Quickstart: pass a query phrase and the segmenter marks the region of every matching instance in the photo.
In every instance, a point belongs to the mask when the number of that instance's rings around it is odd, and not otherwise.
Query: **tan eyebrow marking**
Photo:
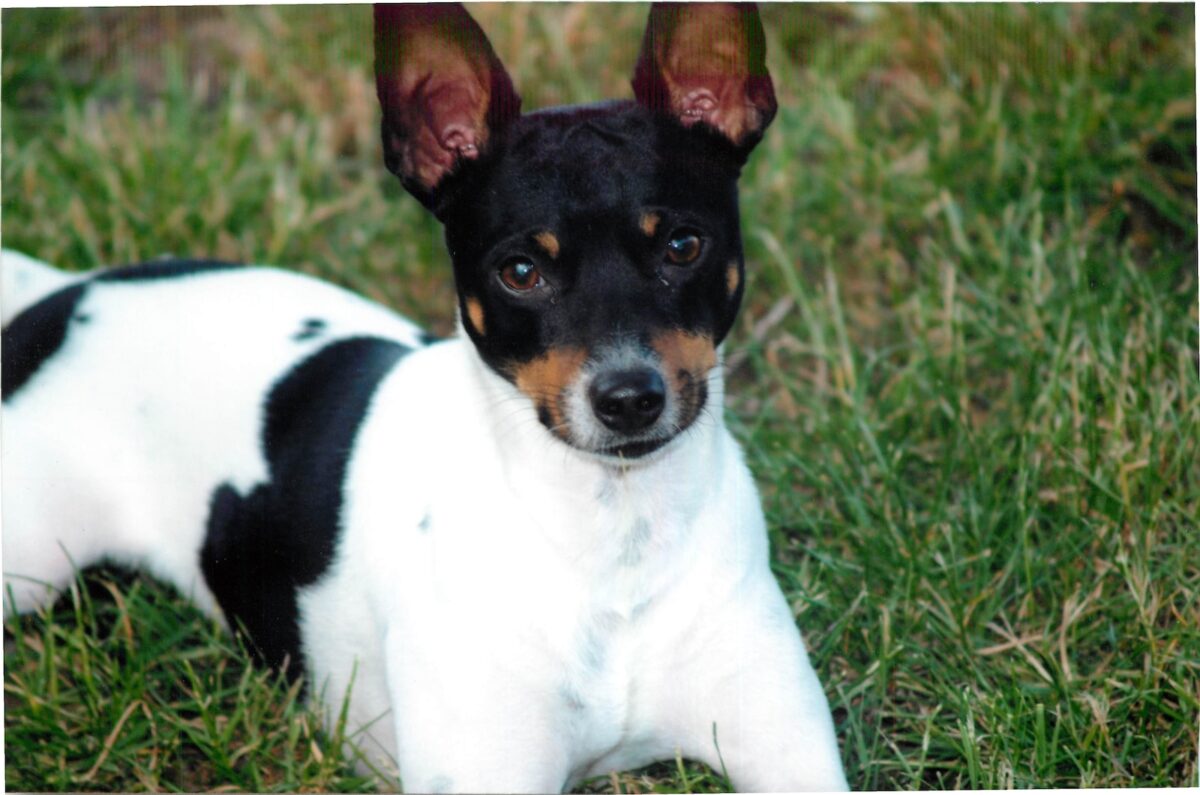
[[[736,261],[730,263],[727,269],[726,275],[727,291],[731,297],[736,291],[740,283],[740,276]]]
[[[468,319],[472,326],[481,337],[486,335],[485,317],[481,303],[477,298],[472,297],[465,300],[466,304]]]
[[[544,231],[535,235],[534,239],[546,252],[552,259],[557,258],[560,251],[560,243],[556,236],[550,231]]]
[[[648,237],[653,237],[661,220],[661,216],[657,213],[653,212],[646,212],[641,217],[639,226]]]

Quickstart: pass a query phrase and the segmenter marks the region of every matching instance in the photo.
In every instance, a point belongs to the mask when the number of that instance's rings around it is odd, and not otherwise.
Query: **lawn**
[[[761,485],[776,567],[832,703],[849,779],[855,789],[1196,785],[1200,681],[1200,386],[1198,375],[1195,22],[1192,5],[767,6],[763,12],[781,110],[742,178],[748,298],[725,353],[730,386],[726,414]],[[453,330],[453,289],[438,226],[381,166],[367,7],[345,6],[2,11],[2,199],[4,244],[75,269],[181,253],[274,263],[325,276],[403,311],[441,334]],[[378,787],[340,760],[344,737],[326,735],[285,684],[252,667],[238,642],[155,581],[108,569],[91,572],[49,612],[4,622],[5,780],[11,790],[364,790]],[[625,95],[647,9],[643,5],[474,7],[529,107]],[[588,782],[589,791],[712,791],[726,787],[719,774],[682,761]]]

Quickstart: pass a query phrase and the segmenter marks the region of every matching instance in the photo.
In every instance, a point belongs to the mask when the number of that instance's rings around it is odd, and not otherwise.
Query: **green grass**
[[[731,380],[727,414],[762,488],[779,574],[831,699],[851,785],[867,789],[1196,785],[1200,689],[1200,389],[1198,385],[1194,10],[1189,6],[807,6],[764,8],[781,111],[742,180],[749,297],[726,353]],[[438,228],[382,168],[370,74],[370,18],[365,7],[3,11],[3,243],[79,269],[179,252],[278,263],[328,277],[396,307],[443,333],[452,328],[453,292]],[[371,789],[339,759],[344,738],[325,736],[284,685],[252,667],[233,638],[149,579],[98,571],[47,613],[5,622],[5,774],[9,789]],[[624,95],[646,8],[547,6],[482,7],[477,11],[530,107]],[[713,791],[726,786],[718,773],[671,762],[588,783],[590,791]]]

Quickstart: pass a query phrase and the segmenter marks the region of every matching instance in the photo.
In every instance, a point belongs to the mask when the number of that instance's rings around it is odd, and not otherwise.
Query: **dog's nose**
[[[589,396],[595,415],[609,429],[623,433],[631,433],[645,429],[655,422],[662,412],[665,403],[666,387],[659,373],[652,369],[642,368],[604,373],[595,378],[589,389]]]

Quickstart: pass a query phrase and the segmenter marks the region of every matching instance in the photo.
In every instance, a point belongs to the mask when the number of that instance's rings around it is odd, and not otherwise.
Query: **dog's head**
[[[376,6],[376,82],[383,111],[383,148],[388,168],[444,223],[465,329],[484,362],[529,397],[545,427],[565,442],[595,455],[637,459],[663,446],[689,427],[706,405],[709,375],[717,365],[716,347],[728,332],[740,302],[744,282],[736,181],[746,157],[761,137],[776,108],[761,24],[753,5],[695,4],[654,6],[633,78],[635,100],[549,109],[523,115],[511,81],[478,25],[457,5]]]

